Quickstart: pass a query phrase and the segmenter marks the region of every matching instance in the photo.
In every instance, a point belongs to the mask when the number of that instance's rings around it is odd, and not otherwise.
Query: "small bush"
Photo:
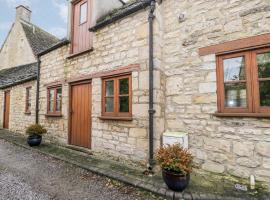
[[[38,124],[35,124],[31,125],[27,128],[26,133],[29,135],[41,135],[47,133],[47,130],[42,126]]]
[[[187,174],[192,172],[192,170],[193,156],[187,150],[183,148],[178,144],[173,144],[175,145],[168,145],[164,147],[159,147],[161,148],[157,151],[156,158],[162,169],[172,172],[186,175]]]

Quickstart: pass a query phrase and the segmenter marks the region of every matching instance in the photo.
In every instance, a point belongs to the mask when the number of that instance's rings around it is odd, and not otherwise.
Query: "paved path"
[[[79,168],[26,149],[12,145],[0,139],[0,200],[56,200],[60,199],[67,200],[84,200],[88,199],[93,200],[103,200],[146,199],[161,199],[149,193],[140,191],[134,188],[91,173]]]

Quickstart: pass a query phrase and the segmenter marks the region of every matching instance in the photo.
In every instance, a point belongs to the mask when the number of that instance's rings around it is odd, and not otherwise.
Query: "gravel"
[[[47,156],[42,155],[36,152],[15,146],[0,139],[0,200],[72,200],[105,200],[146,199],[164,199],[154,195],[123,184],[98,175],[94,174],[82,169]]]

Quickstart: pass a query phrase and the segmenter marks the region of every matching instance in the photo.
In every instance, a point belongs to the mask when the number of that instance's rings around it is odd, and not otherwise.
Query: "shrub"
[[[192,172],[192,168],[193,156],[187,150],[183,148],[178,144],[173,144],[175,145],[170,145],[164,146],[159,148],[156,155],[156,159],[162,168],[163,169],[171,172],[183,174],[185,175]]]
[[[41,135],[47,133],[47,130],[42,126],[38,124],[35,124],[31,125],[27,128],[26,133],[29,135]]]

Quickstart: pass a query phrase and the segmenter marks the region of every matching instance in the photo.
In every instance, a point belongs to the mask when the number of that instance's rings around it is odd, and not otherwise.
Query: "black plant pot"
[[[39,146],[40,145],[42,140],[42,136],[38,135],[30,135],[32,136],[28,136],[27,141],[27,143],[30,144],[28,145],[32,147],[35,146]]]
[[[185,175],[181,174],[179,174],[167,171],[163,169],[162,172],[163,179],[168,187],[172,190],[175,191],[180,192],[184,191],[187,187],[189,183],[190,179],[190,174]]]

